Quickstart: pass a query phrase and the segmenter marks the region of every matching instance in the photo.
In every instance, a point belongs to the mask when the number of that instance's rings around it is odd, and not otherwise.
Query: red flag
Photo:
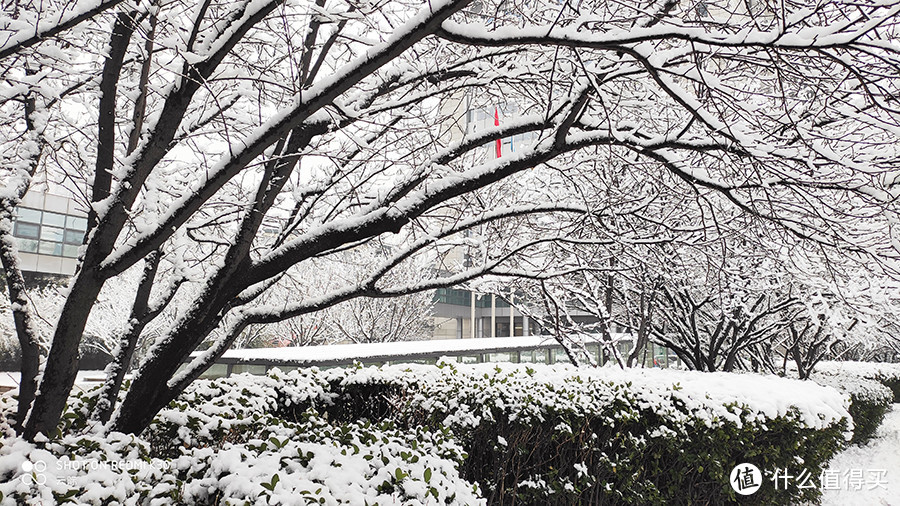
[[[496,157],[500,159],[502,152],[502,142],[499,137],[496,141]],[[495,108],[495,126],[500,126],[499,116],[499,112],[497,108]]]

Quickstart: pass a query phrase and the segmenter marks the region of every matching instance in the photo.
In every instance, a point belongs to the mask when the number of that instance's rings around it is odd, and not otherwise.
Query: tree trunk
[[[25,100],[25,108],[26,138],[32,137],[36,147],[29,155],[26,172],[17,179],[12,179],[8,195],[0,201],[0,215],[4,224],[0,237],[0,258],[5,274],[17,337],[21,352],[19,393],[14,428],[17,432],[22,432],[27,415],[37,391],[37,378],[40,362],[40,349],[29,308],[26,286],[22,272],[19,266],[18,253],[12,233],[12,224],[14,211],[30,187],[31,180],[39,164],[44,147],[43,128],[34,121],[38,108],[38,103],[33,95],[28,95]],[[27,68],[25,72],[29,75],[36,74],[33,69]]]
[[[139,434],[149,425],[156,413],[174,399],[180,392],[172,388],[169,383],[183,362],[217,327],[227,309],[224,309],[236,298],[235,287],[241,284],[232,278],[235,273],[243,271],[243,262],[235,262],[230,267],[227,263],[208,283],[205,290],[171,332],[150,351],[150,355],[140,367],[122,403],[113,418],[111,425],[112,430],[128,433]]]
[[[161,257],[161,251],[157,250],[147,256],[143,274],[133,303],[128,325],[113,354],[113,359],[107,370],[107,379],[103,387],[91,418],[104,423],[108,422],[113,411],[125,375],[131,364],[136,345],[143,330],[148,322],[148,303]],[[146,109],[149,79],[157,18],[154,14],[150,16],[150,31],[146,36],[144,51],[145,55],[139,81],[139,94],[135,101],[132,117],[132,131],[129,137],[126,153],[131,156],[139,142]]]
[[[132,308],[129,318],[129,323],[118,344],[113,354],[113,359],[106,371],[107,378],[98,397],[97,403],[91,417],[104,423],[108,422],[115,407],[116,401],[125,375],[129,368],[139,338],[148,321],[148,303],[161,256],[160,252],[156,252],[147,258],[144,270]]]
[[[110,430],[133,434],[139,434],[147,428],[155,415],[172,401],[181,392],[169,386],[168,382],[175,374],[184,361],[202,340],[215,329],[216,318],[207,317],[202,320],[194,318],[188,319],[171,333],[139,369],[124,399],[112,420]]]
[[[98,275],[95,267],[77,274],[63,308],[56,327],[51,348],[40,385],[40,392],[35,399],[33,408],[25,426],[24,435],[30,441],[39,433],[49,436],[55,432],[77,374],[80,344],[88,317],[105,280]],[[92,202],[97,202],[109,196],[115,149],[115,131],[117,87],[125,54],[136,26],[136,12],[121,12],[117,17],[112,30],[109,52],[105,62],[100,85],[101,94],[99,104],[97,159],[95,169]],[[83,265],[98,266],[112,248],[120,228],[116,227],[107,233],[86,252]],[[93,207],[88,214],[88,230],[97,229],[94,233],[100,235],[98,224],[99,218]]]
[[[16,332],[21,352],[19,394],[14,428],[17,432],[21,431],[37,390],[37,378],[40,360],[40,350],[28,308],[29,301],[26,296],[25,282],[21,271],[18,266],[18,256],[12,241],[14,240],[10,234],[3,234],[0,244],[0,258],[6,275],[6,279]]]
[[[93,277],[90,272],[83,271],[77,275],[63,307],[57,325],[43,375],[39,386],[40,392],[35,398],[31,412],[25,423],[24,433],[25,439],[32,440],[39,433],[49,436],[54,434],[77,375],[80,343],[89,314],[103,285],[103,281]]]

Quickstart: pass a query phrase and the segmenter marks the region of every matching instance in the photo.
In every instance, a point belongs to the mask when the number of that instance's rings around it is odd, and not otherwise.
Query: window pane
[[[53,227],[45,226],[41,228],[41,232],[40,236],[41,240],[49,241],[62,242],[63,240],[63,229]]]
[[[68,245],[63,245],[63,256],[71,258],[77,258],[78,252],[80,246]]]
[[[18,239],[18,247],[20,252],[36,253],[38,250],[38,241],[31,239]]]
[[[16,212],[18,221],[25,221],[35,223],[40,223],[41,219],[41,211],[33,209],[27,208],[17,208]]]
[[[86,231],[87,222],[86,218],[71,216],[67,216],[66,221],[66,228],[82,231]]]
[[[39,253],[41,254],[58,256],[62,255],[62,244],[60,243],[47,242],[41,241],[39,248]]]
[[[559,363],[572,363],[564,349],[558,348],[553,348],[552,350],[554,358],[554,362]]]
[[[75,244],[79,245],[82,243],[82,239],[84,235],[84,231],[78,231],[74,230],[66,229],[64,235],[64,242],[68,244]]]
[[[14,236],[23,238],[36,239],[38,238],[40,230],[40,226],[26,223],[16,222],[14,232]]]
[[[57,227],[65,227],[65,222],[66,216],[61,214],[54,213],[45,211],[43,214],[42,224],[49,225]]]

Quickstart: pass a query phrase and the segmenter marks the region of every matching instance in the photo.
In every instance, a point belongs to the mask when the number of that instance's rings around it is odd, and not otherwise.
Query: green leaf
[[[262,486],[266,489],[270,491],[273,491],[280,479],[277,473],[272,476],[272,477],[269,483],[262,483]]]
[[[432,476],[432,471],[430,468],[426,468],[424,472],[424,480],[429,483]]]

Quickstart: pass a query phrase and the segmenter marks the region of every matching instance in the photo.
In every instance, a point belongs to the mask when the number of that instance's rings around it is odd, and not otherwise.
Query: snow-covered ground
[[[900,506],[900,404],[895,403],[885,417],[874,438],[864,446],[852,446],[836,456],[829,464],[829,471],[834,479],[830,487],[823,486],[824,491],[822,505],[827,506],[848,506],[852,505],[877,506],[881,505]]]
[[[105,379],[105,375],[103,371],[97,370],[85,370],[77,372],[76,383],[76,387],[93,386],[98,384]],[[17,388],[20,381],[20,373],[17,371],[12,372],[0,371],[0,391],[4,391],[8,388]]]

